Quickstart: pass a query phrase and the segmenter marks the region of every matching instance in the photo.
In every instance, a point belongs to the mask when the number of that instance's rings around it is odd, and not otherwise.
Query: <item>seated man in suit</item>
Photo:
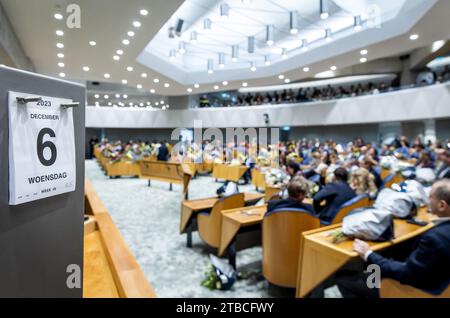
[[[450,179],[450,150],[446,150],[441,154],[439,155],[441,162],[442,160],[442,165],[437,169],[436,173],[437,179]]]
[[[268,212],[280,209],[302,209],[314,213],[312,205],[303,203],[303,201],[309,192],[309,188],[307,180],[301,176],[296,176],[289,183],[287,187],[289,197],[286,199],[269,201],[268,206]]]
[[[334,182],[327,185],[316,194],[313,199],[314,210],[315,210],[321,220],[327,222],[332,222],[333,218],[338,211],[342,204],[356,197],[356,193],[353,190],[348,183],[348,171],[344,168],[337,168],[334,172]]]
[[[381,278],[389,278],[433,294],[438,294],[443,292],[448,286],[450,282],[450,233],[450,180],[444,180],[438,181],[434,184],[430,193],[430,206],[432,213],[438,216],[438,219],[434,221],[436,225],[418,238],[414,248],[404,261],[388,259],[377,253],[371,251],[370,247],[366,242],[359,240],[355,240],[354,245],[354,249],[368,265],[375,264],[381,268]],[[336,275],[336,281],[340,290],[344,297],[357,297],[378,296],[377,290],[368,288],[366,282],[366,274],[360,273],[352,276],[346,275]]]

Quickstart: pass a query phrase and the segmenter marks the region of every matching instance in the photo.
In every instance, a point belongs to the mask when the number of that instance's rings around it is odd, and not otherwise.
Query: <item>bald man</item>
[[[388,259],[377,253],[371,251],[370,247],[366,242],[359,240],[355,240],[353,249],[369,264],[375,264],[380,266],[382,278],[388,278],[396,280],[403,284],[409,285],[435,295],[442,293],[449,286],[450,280],[450,179],[446,179],[438,181],[434,184],[430,193],[430,208],[432,213],[438,216],[438,219],[434,221],[435,226],[419,237],[414,249],[404,261],[399,261]],[[338,280],[338,286],[344,296],[347,293],[352,294],[352,287],[348,280]],[[353,295],[365,297],[357,294],[361,292],[364,288],[359,288],[358,291],[353,290]]]

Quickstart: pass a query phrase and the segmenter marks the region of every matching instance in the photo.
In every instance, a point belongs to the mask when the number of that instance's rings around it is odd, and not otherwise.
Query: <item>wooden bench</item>
[[[84,246],[83,298],[155,298],[156,295],[133,255],[127,246],[122,236],[112,220],[105,206],[96,193],[91,183],[86,180],[85,189],[85,202],[86,214],[90,217],[85,223]]]
[[[252,183],[256,188],[257,191],[261,190],[264,191],[266,187],[265,172],[263,172],[258,168],[254,168],[251,172]]]
[[[415,288],[411,286],[402,284],[397,281],[390,279],[384,279],[381,281],[380,292],[380,298],[450,298],[450,286],[442,293],[439,295],[433,295],[423,291]]]
[[[128,161],[124,161],[113,163],[109,161],[105,163],[105,167],[106,175],[110,177],[111,178],[115,177],[130,176],[139,176],[140,174],[140,168],[139,164],[134,162]]]
[[[256,206],[250,206],[222,211],[222,227],[220,244],[218,250],[218,255],[221,256],[228,255],[229,263],[236,269],[236,252],[249,247],[257,246],[261,246],[262,242],[261,237],[262,224],[267,210],[267,204]],[[303,203],[312,204],[312,198],[306,198]]]
[[[179,184],[183,185],[183,193],[185,198],[189,197],[188,196],[188,186],[191,179],[193,175],[193,173],[187,164],[174,163],[161,161],[149,161],[145,160],[140,162],[140,178],[147,179],[150,187],[151,185],[151,180],[166,182],[170,183],[170,190],[172,190],[172,184]]]
[[[99,147],[98,146],[94,146],[94,156],[97,160],[101,160],[100,159],[102,155],[102,154]]]
[[[282,198],[279,195],[279,194],[283,189],[281,185],[272,185],[266,184],[265,189],[265,202],[269,202],[271,200],[277,200]]]
[[[214,164],[213,171],[213,176],[216,180],[216,181],[220,179],[223,180],[232,181],[238,183],[238,182],[249,168],[246,166],[233,166],[226,164]]]
[[[201,212],[210,212],[213,207],[219,199],[218,197],[212,197],[208,198],[192,200],[184,200],[182,203],[180,217],[180,234],[187,233],[187,247],[192,247],[192,233],[197,230],[197,215]],[[244,193],[244,201],[246,206],[255,204],[265,196],[263,194],[255,193]]]

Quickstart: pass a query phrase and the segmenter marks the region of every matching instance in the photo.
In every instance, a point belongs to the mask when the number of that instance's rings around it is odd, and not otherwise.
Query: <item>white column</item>
[[[379,141],[380,139],[382,143],[391,143],[396,137],[400,137],[402,134],[402,127],[400,122],[389,122],[387,123],[380,123],[379,126]]]
[[[424,143],[427,144],[428,142],[429,141],[434,142],[436,139],[436,123],[435,119],[428,119],[424,120]]]

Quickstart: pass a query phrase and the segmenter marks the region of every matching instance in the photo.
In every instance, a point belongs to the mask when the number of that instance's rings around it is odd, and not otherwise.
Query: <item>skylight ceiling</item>
[[[367,32],[371,36],[363,38],[366,44],[377,42],[398,35],[399,30],[405,32],[436,2],[423,0],[378,0],[375,7],[372,0],[327,0],[329,17],[321,20],[320,11],[320,0],[304,0],[300,1],[284,0],[186,0],[151,41],[138,58],[139,62],[168,76],[182,84],[209,83],[224,80],[235,80],[270,76],[280,71],[285,71],[331,57],[324,47],[341,43],[346,46],[339,49],[334,48],[334,53],[354,49],[344,41],[351,37],[354,46],[359,44],[358,37]],[[180,18],[184,21],[180,36],[169,37],[169,29],[177,26]],[[273,46],[267,43],[267,26],[273,26]],[[232,62],[232,46],[239,46],[238,61]],[[254,53],[249,53],[249,37],[254,37],[255,41]],[[355,32],[355,17],[361,20],[361,31]],[[298,25],[298,32],[291,31],[292,15]],[[224,13],[224,5],[228,6],[228,17],[221,17],[221,8]],[[211,30],[204,30],[205,20],[211,21]],[[326,29],[331,30],[331,41],[326,41]],[[213,72],[208,73],[208,59],[210,68]],[[320,49],[320,54],[310,54]],[[190,38],[196,38],[196,42],[192,43]],[[378,30],[378,34],[374,35],[373,30]],[[396,25],[388,25],[396,20]],[[223,61],[223,68],[218,64]]]

